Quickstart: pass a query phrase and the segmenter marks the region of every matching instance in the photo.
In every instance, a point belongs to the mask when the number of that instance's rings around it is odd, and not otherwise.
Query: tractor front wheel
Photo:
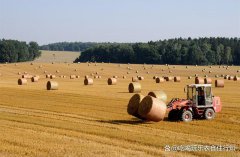
[[[182,121],[187,122],[192,121],[193,116],[191,111],[187,110],[186,111],[182,111],[181,117],[180,117]]]
[[[214,119],[215,115],[215,113],[213,109],[211,108],[210,108],[206,109],[206,111],[204,113],[204,118],[208,120]]]

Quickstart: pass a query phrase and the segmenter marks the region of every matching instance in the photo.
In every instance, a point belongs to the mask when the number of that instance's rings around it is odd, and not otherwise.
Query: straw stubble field
[[[185,93],[183,91],[185,85],[194,83],[194,76],[191,80],[186,78],[190,75],[192,76],[197,73],[201,76],[206,74],[212,77],[216,74],[226,74],[235,75],[240,67],[232,66],[227,70],[214,65],[212,68],[199,66],[188,66],[187,70],[185,66],[170,66],[172,73],[169,73],[168,67],[164,65],[145,65],[145,71],[142,65],[124,65],[101,63],[88,65],[88,63],[73,64],[57,63],[53,64],[47,63],[32,63],[21,63],[17,64],[0,64],[0,103],[0,156],[110,156],[240,156],[239,148],[235,151],[209,152],[202,151],[188,152],[164,152],[165,145],[230,145],[240,146],[240,85],[239,81],[225,80],[225,88],[213,88],[214,95],[220,96],[223,104],[222,112],[217,115],[215,119],[211,121],[201,120],[195,120],[189,123],[179,122],[170,122],[166,120],[159,122],[143,122],[127,114],[127,105],[129,100],[133,93],[128,93],[128,85],[131,81],[132,76],[144,76],[144,80],[140,81],[142,88],[141,94],[146,95],[149,91],[162,89],[168,94],[168,101],[175,97],[186,98]],[[39,81],[32,83],[29,78],[27,85],[21,86],[17,85],[17,80],[20,76],[16,73],[25,71],[31,74],[40,76]],[[181,82],[177,83],[171,82],[167,82],[156,84],[152,78],[154,75],[181,76]],[[46,90],[46,84],[49,79],[45,78],[44,71],[58,76],[53,80],[59,82],[59,90],[49,91]],[[83,84],[84,76],[96,72],[103,77],[100,79],[94,79],[93,85],[86,86]],[[107,86],[107,79],[115,75],[119,77],[116,85]],[[70,74],[80,75],[80,79],[69,79]],[[66,75],[66,78],[59,78],[58,75]],[[128,78],[122,79],[123,74]],[[132,70],[126,69],[131,66]],[[206,72],[200,71],[205,68]],[[207,73],[210,69],[212,73]],[[57,74],[55,70],[59,70]]]

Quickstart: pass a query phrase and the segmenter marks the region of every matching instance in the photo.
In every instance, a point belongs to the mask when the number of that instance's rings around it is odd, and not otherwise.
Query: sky
[[[70,41],[89,42],[143,42],[160,40],[180,37],[185,38],[190,37],[194,38],[203,37],[240,37],[240,0],[0,0],[0,39],[14,39],[24,41],[36,41],[41,45],[56,42]]]

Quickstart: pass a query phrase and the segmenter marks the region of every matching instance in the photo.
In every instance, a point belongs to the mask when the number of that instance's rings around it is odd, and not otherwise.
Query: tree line
[[[7,40],[3,39],[1,40],[0,41],[0,62],[10,62],[8,63],[18,62],[31,61],[40,56],[41,54],[40,50],[39,52],[39,47],[37,43],[35,42],[31,42],[28,44],[25,42],[14,40]]]
[[[173,64],[196,65],[194,64],[202,65],[229,64],[240,65],[240,42],[239,38],[203,38],[193,39],[189,38],[185,39],[181,38],[176,38],[178,39],[160,40],[155,42],[151,41],[147,43],[135,43],[131,44],[126,43],[122,44],[115,43],[109,44],[99,44],[84,51],[74,62],[84,62],[88,61],[93,62],[100,62],[123,63],[134,63],[161,64]]]
[[[54,43],[46,45],[44,45],[40,46],[41,51],[42,50],[59,51],[84,51],[91,47],[95,46],[99,43],[91,42],[57,42],[59,43]]]

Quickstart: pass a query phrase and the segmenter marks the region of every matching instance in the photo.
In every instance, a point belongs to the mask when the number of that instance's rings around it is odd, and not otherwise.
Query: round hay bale
[[[20,72],[18,72],[18,75],[22,75],[22,73]]]
[[[153,76],[153,80],[154,79],[158,78],[158,76]]]
[[[209,75],[204,75],[205,78],[209,77],[207,76]]]
[[[160,83],[164,82],[164,78],[160,77],[158,77],[155,79],[156,83]]]
[[[166,81],[173,81],[173,77],[172,76],[168,76],[167,78],[166,76]]]
[[[191,79],[192,77],[193,76],[188,76],[188,79]]]
[[[115,78],[108,78],[107,82],[109,86],[110,85],[116,85],[117,83],[117,79]]]
[[[55,79],[57,77],[54,75],[50,75],[50,79]]]
[[[234,76],[230,76],[229,75],[228,80],[234,80]]]
[[[138,76],[138,80],[144,80],[144,77],[142,76]]]
[[[124,76],[121,78],[125,79],[128,77]]]
[[[119,76],[114,75],[116,76],[114,76],[112,77],[117,79],[118,77]]]
[[[58,90],[58,86],[59,86],[57,82],[53,81],[48,81],[46,86],[47,90]]]
[[[78,75],[76,75],[77,80],[79,78],[81,77]]]
[[[238,72],[239,74],[240,70],[237,70],[237,74]]]
[[[39,78],[40,77],[32,77],[31,80],[33,82],[38,82]]]
[[[128,87],[129,93],[140,93],[141,91],[141,84],[137,82],[132,82],[134,83],[130,83]]]
[[[240,79],[240,77],[236,76],[234,76],[234,81],[239,81]]]
[[[142,117],[146,118],[148,120],[156,122],[163,120],[165,116],[167,108],[166,104],[161,100],[148,95],[144,98],[143,99],[140,104],[138,110],[138,114]]]
[[[127,74],[130,74],[130,72],[127,72]]]
[[[101,79],[102,77],[103,76],[98,76],[98,79]]]
[[[95,74],[94,79],[97,79],[99,77],[96,75]]]
[[[48,71],[44,71],[44,74],[48,73],[46,72]]]
[[[84,79],[84,85],[93,85],[93,79],[91,78],[86,78],[88,79]]]
[[[215,87],[224,87],[224,80],[215,80]]]
[[[195,74],[195,77],[198,77],[198,74]]]
[[[28,72],[24,72],[24,74],[28,74]]]
[[[56,69],[56,73],[59,73],[61,71],[57,70]]]
[[[229,75],[225,75],[224,78],[224,79],[228,79],[229,77]]]
[[[138,77],[132,77],[132,82],[138,82]]]
[[[143,95],[139,94],[134,94],[130,99],[128,104],[127,109],[128,114],[134,116],[138,118],[143,119],[143,117],[142,117],[138,114],[138,110],[140,103],[144,97]]]
[[[212,73],[212,71],[209,71],[209,73]]]
[[[199,77],[196,77],[195,80],[195,84],[204,84],[204,79]]]
[[[212,84],[212,79],[210,78],[205,78],[204,80],[204,84]]]
[[[181,77],[180,76],[176,76],[175,78],[174,76],[174,82],[180,82],[181,81]]]
[[[219,76],[220,75],[215,75],[215,78],[218,78]]]
[[[136,70],[136,73],[138,73],[138,70]]]
[[[70,75],[70,79],[75,79],[76,77],[76,75]]]
[[[161,90],[157,90],[159,91],[150,91],[148,94],[148,95],[161,100],[166,103],[167,99],[167,96],[165,92]]]
[[[50,76],[52,75],[48,74],[47,73],[46,78],[50,78]]]
[[[26,85],[27,83],[27,79],[25,78],[21,78],[19,79],[18,80],[18,85]]]

